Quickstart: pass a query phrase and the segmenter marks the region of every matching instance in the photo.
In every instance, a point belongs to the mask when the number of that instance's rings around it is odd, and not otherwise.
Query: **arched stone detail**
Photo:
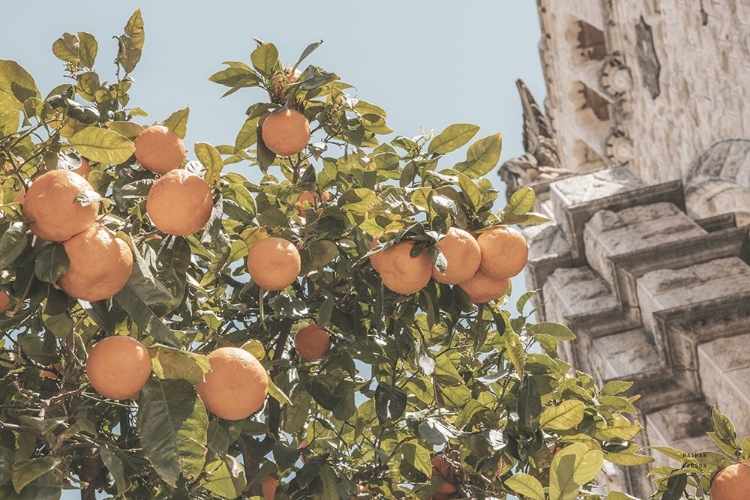
[[[695,217],[708,217],[729,212],[735,212],[738,226],[750,225],[750,139],[732,139],[718,142],[701,155],[691,169],[686,180],[686,204],[689,211]]]

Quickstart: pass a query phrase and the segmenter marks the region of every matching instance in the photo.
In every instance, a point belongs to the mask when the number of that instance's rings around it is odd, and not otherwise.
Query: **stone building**
[[[526,275],[529,289],[540,289],[541,318],[568,324],[579,337],[560,354],[578,368],[594,375],[601,384],[613,379],[634,380],[643,429],[642,445],[669,445],[691,452],[715,447],[707,436],[710,405],[716,405],[734,421],[741,436],[750,435],[750,252],[747,226],[750,222],[750,0],[537,0],[542,33],[540,53],[548,93],[543,107],[538,105],[523,83],[519,82],[525,121],[523,156],[507,161],[500,171],[510,190],[529,184],[537,191],[537,209],[554,221],[525,230],[531,249]],[[638,497],[647,497],[654,489],[643,470],[611,469],[608,481]]]

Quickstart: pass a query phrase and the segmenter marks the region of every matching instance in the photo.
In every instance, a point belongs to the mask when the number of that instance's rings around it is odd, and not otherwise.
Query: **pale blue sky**
[[[163,0],[149,2],[85,0],[28,1],[4,4],[0,43],[0,59],[14,59],[34,75],[43,95],[62,81],[63,65],[51,53],[52,43],[64,32],[86,31],[96,36],[100,45],[96,68],[103,79],[113,79],[114,40],[135,8],[141,7],[145,23],[146,41],[143,58],[133,74],[136,81],[130,104],[146,109],[152,115],[141,123],[164,120],[171,112],[190,104],[191,113],[186,144],[191,154],[194,141],[206,141],[215,145],[233,143],[248,104],[267,98],[261,93],[245,90],[222,100],[218,99],[226,89],[206,80],[228,60],[247,61],[254,46],[253,37],[273,42],[279,48],[283,64],[293,64],[307,44],[322,39],[326,42],[306,61],[339,74],[343,80],[356,86],[358,97],[383,107],[389,114],[388,124],[398,134],[409,136],[420,134],[420,127],[438,132],[451,123],[466,122],[481,126],[478,138],[500,131],[504,136],[503,160],[521,154],[521,108],[514,80],[522,76],[540,101],[545,94],[537,47],[540,35],[535,2],[503,0],[382,0],[375,2],[328,0],[317,2],[260,0],[199,2]],[[514,279],[516,297],[522,293],[523,278]],[[505,193],[498,176],[494,172],[488,177]],[[78,498],[78,493],[68,492],[63,498]]]

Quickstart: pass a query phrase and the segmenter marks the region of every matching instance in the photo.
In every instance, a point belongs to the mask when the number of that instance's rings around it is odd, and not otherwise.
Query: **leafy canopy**
[[[625,466],[650,463],[633,441],[641,430],[627,383],[611,382],[600,389],[589,375],[574,371],[557,356],[557,344],[575,338],[562,324],[528,323],[527,292],[512,313],[503,301],[473,305],[459,287],[430,282],[421,292],[405,296],[387,290],[369,262],[370,241],[382,232],[393,231],[391,243],[409,238],[441,268],[446,261],[434,245],[452,225],[476,232],[493,225],[542,222],[544,217],[531,213],[534,191],[522,188],[499,213],[497,191],[486,177],[500,160],[501,134],[475,139],[479,127],[455,123],[438,134],[393,137],[384,109],[352,95],[353,87],[322,67],[302,64],[322,42],[310,44],[286,74],[274,44],[258,41],[247,62],[229,62],[210,78],[248,112],[233,143],[214,146],[198,141],[185,168],[202,175],[213,189],[215,207],[205,231],[189,237],[166,236],[155,229],[145,213],[145,198],[156,177],[135,163],[133,141],[145,127],[147,112],[131,104],[129,95],[144,43],[144,22],[136,10],[119,37],[114,75],[104,77],[94,70],[99,45],[93,35],[64,33],[51,47],[64,64],[66,81],[42,96],[30,74],[14,61],[0,60],[0,165],[5,165],[0,192],[0,289],[10,297],[11,309],[0,317],[0,498],[55,499],[63,487],[81,487],[85,499],[95,490],[126,498],[235,498],[261,495],[260,484],[271,475],[282,480],[275,498],[438,498],[447,481],[457,497],[502,498],[509,494],[534,499],[598,498],[592,487],[604,461]],[[34,239],[16,196],[45,170],[78,168],[83,156],[94,166],[87,178],[103,202],[99,221],[132,247],[136,263],[127,285],[112,299],[89,304],[69,297],[55,285],[70,265],[63,246]],[[192,386],[210,369],[205,354],[220,346],[238,346],[258,357],[272,380],[267,404],[257,415],[242,421],[223,421],[208,413]],[[99,396],[89,385],[83,371],[87,352],[97,340],[112,335],[131,335],[149,346],[154,374],[135,401],[114,402]],[[249,279],[244,263],[250,245],[267,234],[287,238],[301,251],[302,271],[292,286],[278,292],[265,292]],[[302,154],[278,158],[263,142],[259,130],[266,115],[283,107],[298,109],[310,121],[314,139]],[[334,347],[320,363],[307,363],[295,353],[290,339],[298,327],[313,321],[331,333]],[[184,138],[190,117],[188,106],[160,122]],[[254,87],[267,90],[269,99],[248,104],[240,90]],[[467,146],[465,160],[446,166],[446,155]],[[659,469],[669,487],[686,476]],[[250,182],[244,174],[260,170],[260,182]],[[297,202],[304,192],[312,193],[313,204]],[[300,69],[297,80],[284,78]]]

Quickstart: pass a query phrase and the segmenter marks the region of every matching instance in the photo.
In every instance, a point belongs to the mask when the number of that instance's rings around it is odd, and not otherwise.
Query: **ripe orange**
[[[307,191],[299,195],[298,201],[295,205],[295,210],[299,216],[304,217],[307,209],[311,207],[316,208],[318,213],[322,213],[322,208],[319,208],[319,204],[328,202],[330,198],[330,194],[329,191],[324,191],[318,198],[318,194]]]
[[[60,363],[53,363],[50,365],[46,366],[47,370],[43,370],[41,374],[42,378],[54,379],[55,380],[61,378],[62,374],[62,367]]]
[[[290,109],[283,109],[267,116],[261,126],[261,135],[264,143],[268,149],[280,156],[288,156],[296,154],[302,151],[307,145],[310,139],[309,121],[300,112]]]
[[[155,226],[164,233],[177,236],[194,234],[204,228],[210,218],[214,205],[211,190],[207,182],[197,175],[182,169],[175,169],[167,173],[155,182],[148,193],[146,210]]]
[[[440,476],[444,481],[439,490],[432,498],[435,499],[447,498],[451,494],[456,493],[457,489],[453,481],[462,479],[459,476],[461,471],[457,470],[443,458],[438,456],[434,456],[431,461],[432,465],[432,477]]]
[[[62,290],[72,297],[90,302],[107,299],[113,296],[123,288],[129,279],[133,265],[133,254],[128,244],[119,239],[109,230],[100,226],[93,226],[89,229],[63,243],[66,252],[70,262],[68,271],[60,278],[58,283]]]
[[[154,125],[141,132],[134,142],[136,159],[143,168],[157,174],[165,174],[170,171],[181,167],[186,155],[185,147],[181,138],[172,130],[162,125]]]
[[[103,396],[111,399],[120,400],[134,398],[145,385],[151,375],[151,361],[148,351],[144,345],[131,337],[125,336],[112,336],[100,341],[90,350],[86,364],[86,371],[89,381],[96,391]]]
[[[372,266],[375,271],[380,272],[380,263],[382,260],[383,255],[383,251],[380,251],[369,256],[370,262]],[[369,250],[372,250],[377,247],[380,243],[380,239],[387,233],[392,233],[396,231],[388,231],[384,233],[381,233],[373,239],[369,247]]]
[[[8,295],[5,291],[1,290],[0,291],[0,314],[4,313],[10,309],[11,308],[11,304],[10,299]]]
[[[33,233],[43,240],[55,242],[62,242],[90,228],[96,219],[99,208],[99,202],[95,202],[85,206],[75,198],[83,191],[94,191],[86,179],[73,172],[65,170],[54,170],[45,173],[40,176],[31,184],[23,200],[23,213],[32,223],[31,229]]]
[[[409,294],[417,292],[426,286],[430,279],[432,272],[432,263],[426,251],[422,251],[417,257],[411,257],[410,253],[415,245],[415,241],[402,241],[380,252],[382,254],[377,265],[383,282],[391,291],[402,294]]]
[[[200,382],[195,386],[198,394],[208,410],[219,417],[228,420],[241,420],[253,414],[263,406],[268,390],[268,376],[262,365],[253,355],[242,349],[234,347],[223,347],[215,350],[207,356],[212,370],[205,375],[205,382]]]
[[[710,490],[710,495],[712,500],[746,500],[750,491],[750,465],[742,463],[733,464],[723,469],[713,478]]]
[[[26,194],[26,190],[24,186],[21,186],[21,188],[19,192],[14,199],[14,202],[18,203],[22,205],[23,205],[25,200]]]
[[[507,291],[510,281],[506,278],[495,279],[485,274],[480,270],[470,279],[458,285],[467,294],[470,301],[477,304],[489,302],[501,298]]]
[[[281,290],[292,284],[296,280],[301,268],[301,259],[297,248],[290,241],[276,237],[269,237],[254,244],[249,250],[247,260],[247,267],[251,277],[259,286],[269,291]]]
[[[479,268],[481,260],[481,250],[475,238],[469,233],[459,228],[451,227],[445,237],[438,242],[435,246],[442,252],[448,264],[444,273],[440,273],[433,265],[432,272],[432,276],[437,281],[441,283],[455,285],[471,279]]]
[[[326,330],[313,323],[299,328],[295,334],[294,339],[294,345],[297,352],[302,358],[310,362],[320,361],[326,355],[330,348],[330,335]]]
[[[276,490],[279,485],[279,480],[272,476],[265,478],[261,484],[264,500],[274,500],[276,492]]]
[[[489,276],[497,279],[513,277],[520,273],[523,269],[528,259],[528,244],[522,235],[514,229],[506,226],[496,226],[485,231],[480,234],[477,241],[481,249],[482,256],[480,268],[482,272]]]
[[[371,498],[368,494],[370,493],[370,490],[366,486],[361,484],[357,484],[355,490],[354,496],[350,497],[353,499]]]
[[[81,163],[79,167],[71,170],[72,171],[80,175],[85,178],[86,178],[91,171],[91,167],[89,163],[85,158],[81,158]]]

